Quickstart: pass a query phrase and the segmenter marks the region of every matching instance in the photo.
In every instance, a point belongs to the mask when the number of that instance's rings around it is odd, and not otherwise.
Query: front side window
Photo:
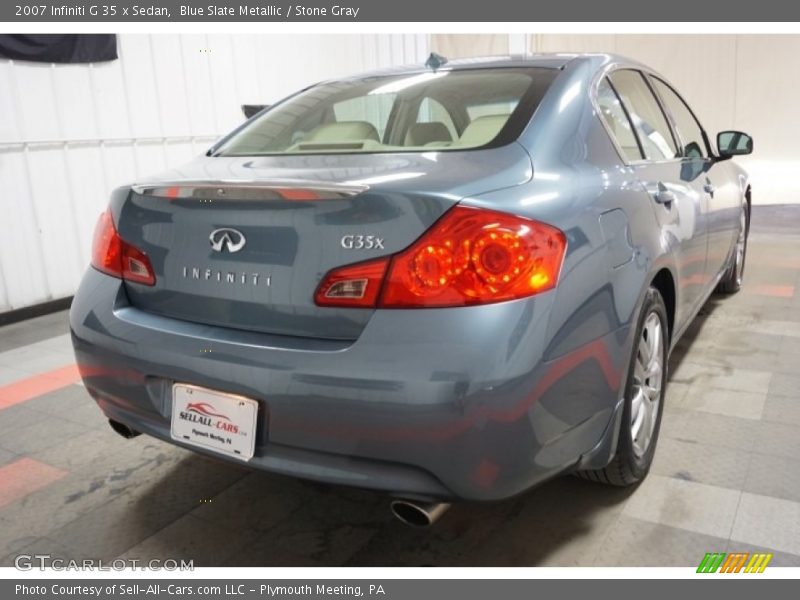
[[[665,116],[650,88],[640,72],[626,69],[613,72],[609,77],[612,84],[619,97],[625,106],[634,126],[646,158],[650,160],[667,160],[679,157],[679,153]]]
[[[706,146],[703,134],[703,130],[688,107],[672,88],[658,78],[650,78],[654,86],[674,120],[678,135],[682,143],[683,149],[682,156],[688,158],[701,158],[707,156]]]
[[[229,137],[215,153],[219,156],[243,156],[321,153],[375,153],[413,151],[449,151],[498,146],[512,142],[527,124],[546,91],[559,72],[554,69],[527,67],[483,68],[371,77],[319,84],[277,105]]]

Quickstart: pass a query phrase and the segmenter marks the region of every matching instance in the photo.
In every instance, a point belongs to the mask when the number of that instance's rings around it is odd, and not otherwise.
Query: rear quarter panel
[[[573,407],[585,418],[607,409],[621,397],[629,360],[632,334],[642,298],[656,273],[664,267],[674,274],[672,259],[662,242],[651,199],[631,168],[624,165],[593,109],[589,98],[590,86],[598,67],[591,63],[582,63],[565,69],[548,92],[519,142],[531,153],[534,170],[531,182],[515,188],[468,199],[462,203],[507,211],[554,225],[566,234],[568,246],[545,335],[544,360],[552,361],[604,340],[602,351],[614,375],[613,396],[586,391]]]

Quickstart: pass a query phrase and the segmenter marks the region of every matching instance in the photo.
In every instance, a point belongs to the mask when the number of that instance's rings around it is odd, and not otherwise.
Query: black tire
[[[717,292],[725,294],[732,294],[738,292],[741,288],[743,280],[749,232],[749,209],[747,204],[743,204],[742,213],[740,219],[740,232],[726,271],[716,288]],[[741,253],[738,251],[741,243]]]
[[[666,307],[662,297],[658,290],[652,287],[647,292],[643,302],[636,330],[626,385],[622,418],[615,455],[611,462],[604,469],[578,471],[578,476],[593,481],[622,487],[633,485],[643,480],[649,471],[657,444],[663,410],[668,370],[668,355],[669,333]],[[633,426],[634,396],[643,387],[650,389],[648,385],[642,386],[639,366],[641,353],[640,349],[643,339],[646,343],[645,326],[655,324],[651,317],[659,322],[661,334],[659,342],[653,342],[660,349],[661,379],[658,393],[653,393],[653,398],[658,397],[657,407],[650,406],[653,411],[650,415],[655,419],[647,445],[643,450],[641,440],[635,441],[633,435]],[[651,402],[646,397],[643,402]],[[643,381],[648,382],[650,377]]]

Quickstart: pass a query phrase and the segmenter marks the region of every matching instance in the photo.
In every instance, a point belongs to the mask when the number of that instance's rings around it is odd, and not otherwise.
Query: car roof
[[[535,67],[553,69],[563,69],[568,63],[580,60],[595,62],[598,66],[613,59],[629,61],[615,55],[596,53],[536,53],[524,55],[519,54],[466,58],[448,60],[435,71],[449,71],[490,68]],[[422,63],[390,67],[357,74],[343,80],[355,80],[378,76],[388,76],[420,73],[433,70]]]
[[[514,54],[499,56],[495,56],[464,58],[449,60],[441,67],[456,70],[478,68],[514,67],[534,67],[559,69],[580,56],[576,54],[554,53],[538,53],[526,55]]]

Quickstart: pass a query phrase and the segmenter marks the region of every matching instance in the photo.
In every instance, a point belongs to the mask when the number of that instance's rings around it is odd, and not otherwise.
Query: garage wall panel
[[[70,147],[64,153],[67,162],[66,167],[69,178],[69,186],[75,195],[73,202],[85,216],[76,219],[77,237],[81,261],[85,256],[90,256],[92,239],[96,220],[105,207],[107,202],[106,190],[108,186],[103,165],[104,152],[96,144],[89,145],[77,145]]]
[[[39,228],[39,241],[47,267],[46,273],[49,292],[56,299],[70,294],[86,263],[80,255],[76,226],[77,215],[73,204],[63,151],[58,148],[47,148],[29,152],[28,157],[31,180],[31,194]]]
[[[0,180],[3,192],[0,196],[0,212],[4,223],[14,223],[5,229],[0,248],[0,269],[3,275],[5,294],[8,307],[20,307],[31,303],[31,298],[52,298],[48,284],[46,271],[48,266],[44,259],[40,229],[29,183],[28,152],[22,149],[0,151]]]
[[[103,154],[103,160],[108,188],[105,200],[108,201],[108,196],[113,189],[121,185],[127,184],[137,179],[138,168],[137,167],[137,153],[134,147],[126,141],[110,142],[102,145],[101,150]]]
[[[128,100],[125,94],[123,71],[119,60],[109,63],[98,63],[86,66],[90,76],[93,101],[93,112],[98,132],[98,137],[103,139],[123,138],[131,136],[130,121],[128,113]],[[27,63],[15,64],[15,71],[25,71],[28,67]]]
[[[133,150],[135,157],[136,173],[134,179],[139,179],[162,172],[167,169],[166,156],[163,143],[159,141],[140,141],[133,146]]]
[[[161,134],[168,137],[175,136],[186,136],[191,135],[189,108],[189,103],[183,67],[181,40],[178,36],[170,35],[149,35],[152,50],[151,55],[151,69],[154,74],[154,91],[156,95],[159,109]]]
[[[9,92],[16,95],[15,100],[17,106],[16,117],[18,121],[21,135],[26,139],[47,139],[51,132],[57,132],[60,127],[55,101],[52,68],[48,65],[36,65],[29,70],[22,71],[14,69],[12,73],[12,88]]]
[[[240,94],[238,90],[238,82],[234,65],[234,55],[230,36],[222,35],[207,35],[206,40],[207,52],[200,53],[201,57],[206,61],[209,74],[209,84],[213,86],[214,92],[213,96],[214,124],[212,131],[217,132],[228,131],[240,123],[242,119]]]
[[[233,36],[231,40],[232,58],[232,67],[237,85],[237,98],[244,104],[259,104],[263,96],[260,91],[259,85],[261,77],[257,75],[257,61],[255,40],[253,36]]]
[[[797,64],[800,53],[800,35],[774,36],[738,36],[736,54],[739,67],[735,83],[735,120],[737,125],[754,136],[754,154],[740,160],[741,164],[750,170],[754,177],[754,199],[769,203],[800,202],[800,147],[800,120],[798,116],[798,98],[800,94],[800,69]]]
[[[13,88],[14,84],[13,78],[14,72],[13,66],[10,61],[0,61],[0,90],[4,90],[0,95],[0,115],[4,115],[4,118],[0,118],[0,142],[13,141],[22,139],[20,119],[17,113],[15,93]]]
[[[139,138],[146,137],[154,137],[161,134],[161,115],[158,95],[156,91],[156,79],[152,67],[154,60],[149,36],[121,36],[119,45],[120,63],[122,74],[122,82],[128,119],[130,124],[130,136]]]
[[[617,51],[616,46],[617,36],[613,34],[537,34],[531,36],[531,52],[574,52],[578,53],[593,52],[613,53]]]
[[[191,141],[183,141],[180,139],[173,139],[164,143],[163,148],[165,155],[165,169],[173,168],[186,163],[199,153],[195,148]]]
[[[428,35],[157,35],[119,35],[119,61],[86,65],[45,65],[0,59],[0,212],[3,224],[11,223],[0,240],[0,312],[73,294],[90,258],[91,237],[98,214],[102,211],[113,188],[182,164],[205,151],[218,137],[242,122],[241,104],[273,103],[298,89],[322,80],[385,66],[424,61],[428,51]]]
[[[203,53],[208,47],[206,35],[180,35],[181,45],[179,54],[187,95],[187,108],[189,116],[190,130],[191,135],[201,135],[217,131],[217,126],[215,122],[214,101],[217,90],[211,79],[207,60]]]
[[[458,58],[467,58],[481,56],[503,55],[509,53],[509,36],[505,34],[435,34],[431,36],[431,50],[451,59]]]
[[[92,84],[89,70],[79,65],[67,65],[66,68],[50,68],[52,78],[53,92],[52,98],[58,100],[55,104],[57,123],[56,131],[57,137],[67,139],[95,138],[99,136],[97,122],[94,116],[95,108],[92,89]],[[50,135],[49,130],[43,133]]]

